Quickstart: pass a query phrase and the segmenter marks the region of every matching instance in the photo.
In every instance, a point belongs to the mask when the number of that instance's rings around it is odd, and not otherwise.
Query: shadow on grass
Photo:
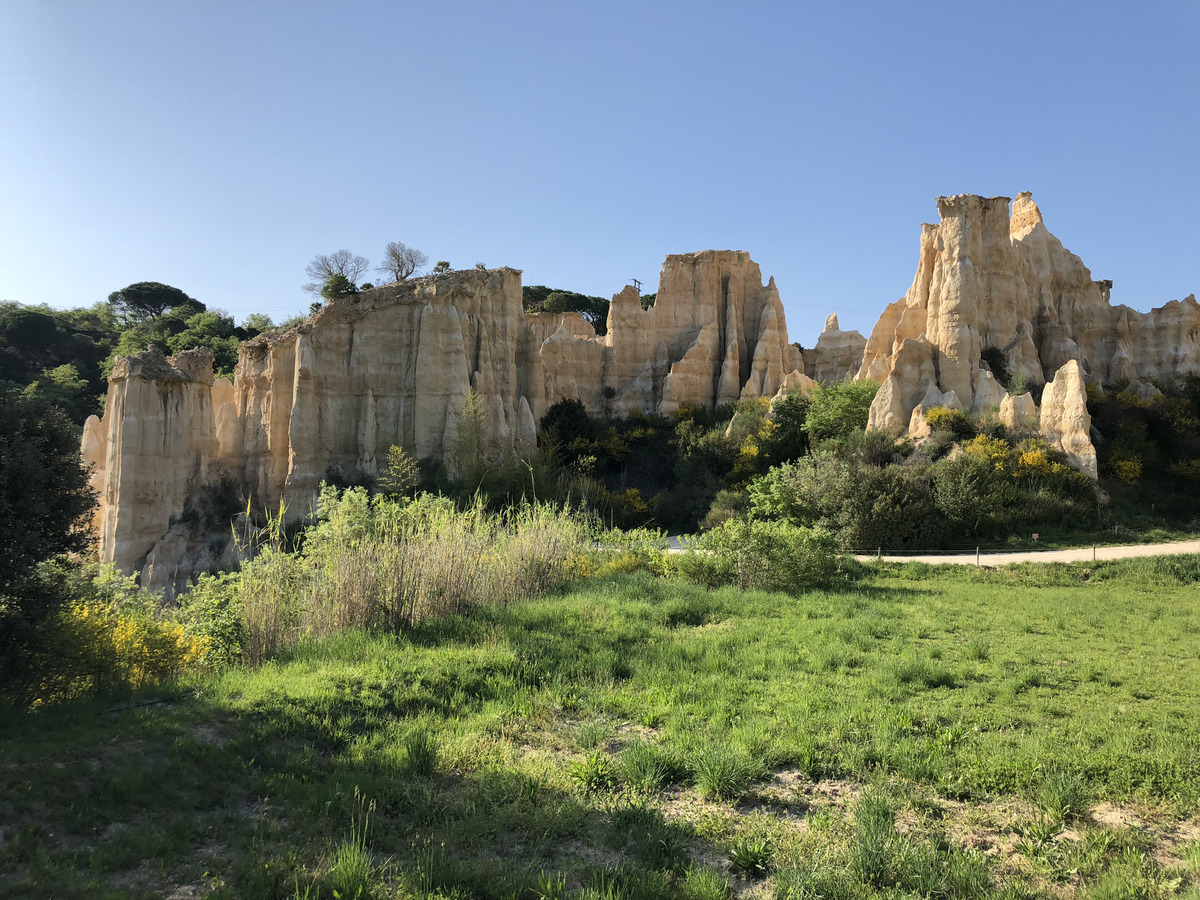
[[[541,880],[563,878],[569,887],[620,877],[651,897],[700,840],[692,830],[653,819],[625,794],[578,794],[548,781],[540,771],[485,764],[464,772],[438,759],[443,728],[453,729],[450,696],[468,695],[475,710],[501,689],[483,678],[472,686],[451,670],[441,682],[427,679],[419,686],[342,678],[318,697],[289,696],[285,687],[266,700],[242,704],[182,691],[80,701],[37,713],[3,712],[0,721],[0,896],[161,896],[189,884],[217,896],[290,897],[310,886],[329,896],[327,877],[335,849],[351,835],[356,816],[371,805],[367,838],[375,879],[423,895],[439,889],[479,898],[535,897]],[[417,690],[420,700],[395,701],[399,690]]]

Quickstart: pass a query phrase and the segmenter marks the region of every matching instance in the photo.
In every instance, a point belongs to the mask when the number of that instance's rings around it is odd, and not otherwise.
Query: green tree
[[[21,665],[37,637],[40,626],[60,608],[65,598],[61,589],[41,566],[64,553],[85,550],[91,541],[84,522],[96,503],[79,455],[79,433],[62,412],[44,398],[10,389],[0,392],[0,685],[7,685],[19,674]]]
[[[0,304],[0,387],[4,381],[15,387],[24,388],[34,384],[67,402],[65,407],[74,422],[81,425],[86,416],[98,411],[97,399],[106,388],[100,364],[117,339],[115,324],[107,304],[99,304],[89,309],[61,311],[42,307],[28,307],[9,302]],[[71,366],[75,373],[69,379],[63,366]]]
[[[254,313],[247,316],[242,323],[241,328],[247,332],[249,336],[253,336],[271,329],[275,327],[272,319],[269,315],[262,313]]]
[[[856,381],[840,381],[818,386],[811,391],[804,429],[814,442],[844,438],[852,433],[863,431],[867,424],[871,404],[879,388],[879,383],[867,379]]]
[[[202,311],[206,308],[204,304],[188,296],[184,291],[172,286],[156,282],[138,282],[109,294],[108,303],[117,322],[126,326],[134,326],[164,315],[169,311],[185,311],[189,314]]]
[[[804,428],[810,403],[807,394],[794,393],[786,396],[772,405],[769,417],[775,427],[760,440],[759,449],[764,464],[767,468],[794,460],[809,452],[809,434]]]
[[[430,273],[436,275],[440,275],[448,273],[451,269],[450,261],[441,260],[436,262]]]
[[[80,377],[78,370],[73,364],[67,364],[44,370],[35,382],[25,389],[25,395],[39,396],[63,410],[73,422],[82,422],[92,411],[94,404],[93,393],[87,381]]]
[[[580,446],[594,441],[597,435],[597,427],[590,417],[584,404],[576,398],[566,398],[551,405],[541,419],[539,424],[541,440],[559,465],[563,467],[574,462],[581,449],[591,450]]]
[[[381,491],[390,498],[409,496],[418,483],[420,474],[418,462],[400,446],[392,445],[388,450],[384,467],[379,476],[378,484]]]
[[[216,311],[210,310],[190,316],[184,323],[184,329],[170,336],[166,342],[168,351],[173,354],[200,347],[212,350],[214,357],[214,372],[219,376],[232,375],[237,362],[237,349],[240,343],[232,317]]]
[[[344,275],[335,273],[328,278],[320,291],[320,296],[327,301],[331,301],[353,295],[358,290],[355,284]]]
[[[598,335],[606,334],[607,320],[610,302],[602,297],[585,295],[571,291],[550,288],[544,285],[523,286],[523,307],[526,312],[545,312],[555,314],[561,314],[567,312],[578,312],[590,323]]]
[[[478,488],[486,473],[488,462],[488,416],[478,394],[473,387],[469,387],[459,405],[457,421],[457,430],[450,448],[450,466],[453,476],[470,488]]]

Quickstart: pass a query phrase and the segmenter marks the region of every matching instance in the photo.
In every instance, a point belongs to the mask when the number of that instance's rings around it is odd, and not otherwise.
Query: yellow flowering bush
[[[1027,477],[1039,475],[1047,475],[1051,473],[1053,464],[1046,447],[1036,446],[1022,450],[1018,450],[1016,477]]]
[[[1169,468],[1170,473],[1175,477],[1185,481],[1194,482],[1200,482],[1200,459],[1190,459],[1173,463]]]
[[[211,638],[191,633],[178,621],[158,617],[152,610],[153,598],[143,596],[132,587],[132,581],[102,571],[86,595],[75,599],[60,612],[52,624],[53,638],[31,706],[37,707],[94,694],[132,690],[171,681],[206,668]]]
[[[995,472],[1007,472],[1009,468],[1009,462],[1010,446],[1006,441],[984,435],[978,435],[963,445],[964,452],[986,462]]]

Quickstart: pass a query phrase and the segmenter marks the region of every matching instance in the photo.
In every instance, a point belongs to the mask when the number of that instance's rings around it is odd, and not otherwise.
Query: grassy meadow
[[[1021,566],[992,572],[912,566],[875,568],[842,589],[796,594],[706,588],[641,572],[577,580],[541,599],[476,609],[395,632],[354,629],[294,645],[258,668],[237,667],[191,682],[116,700],[80,700],[0,720],[0,897],[507,898],[1200,897],[1200,567],[1194,557],[1078,566]]]

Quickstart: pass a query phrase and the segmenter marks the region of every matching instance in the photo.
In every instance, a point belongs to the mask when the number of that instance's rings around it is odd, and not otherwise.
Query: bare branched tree
[[[428,263],[428,256],[421,251],[407,246],[400,242],[389,242],[385,248],[384,261],[377,269],[381,274],[389,277],[395,282],[403,281],[415,274]]]
[[[317,255],[306,267],[306,273],[312,281],[302,287],[306,292],[319,294],[333,276],[341,276],[347,279],[352,285],[357,286],[359,280],[369,267],[369,260],[343,249],[328,255]]]

